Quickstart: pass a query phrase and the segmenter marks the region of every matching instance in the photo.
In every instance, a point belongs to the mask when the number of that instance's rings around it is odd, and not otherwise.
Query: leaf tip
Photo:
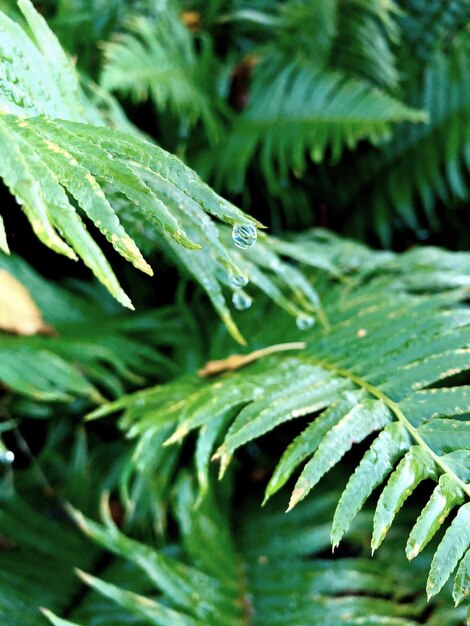
[[[286,510],[286,513],[290,512],[300,501],[303,497],[303,489],[297,488],[293,490],[293,492],[289,502],[289,504]]]
[[[407,546],[406,551],[405,549],[406,558],[410,561],[417,557],[420,551],[418,546],[413,547],[415,548],[411,548]]]
[[[182,425],[176,429],[171,436],[166,439],[162,444],[166,447],[177,443],[181,443],[188,431],[186,425]]]
[[[154,275],[154,271],[153,269],[147,262],[143,261],[143,263],[142,263],[137,266],[139,270],[151,277],[155,276]]]
[[[334,552],[339,545],[341,540],[341,537],[339,537],[335,534],[332,533],[330,536],[331,545],[332,547],[332,553],[334,553]]]
[[[222,445],[214,454],[211,459],[213,461],[219,460],[220,462],[219,474],[217,475],[220,481],[224,476],[232,457],[232,456]]]
[[[91,584],[92,582],[92,576],[79,568],[74,568],[75,573],[83,582],[87,584]]]

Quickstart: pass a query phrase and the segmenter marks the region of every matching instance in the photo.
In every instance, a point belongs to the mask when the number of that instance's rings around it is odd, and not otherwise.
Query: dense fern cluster
[[[412,242],[438,236],[452,248],[468,240],[459,220],[468,201],[470,94],[468,78],[470,5],[467,0],[257,0],[161,1],[95,0],[0,0],[0,435],[0,623],[9,626],[265,626],[461,626],[470,620],[470,385],[470,253],[431,246],[409,247]],[[371,249],[370,242],[395,244],[395,251]],[[285,231],[284,225],[308,227],[296,232]]]
[[[256,345],[278,345],[291,351],[259,357],[253,365],[209,382],[202,377],[187,378],[124,398],[94,412],[91,417],[126,408],[121,427],[142,438],[139,454],[151,455],[143,451],[164,433],[165,445],[179,441],[197,428],[196,467],[203,494],[207,488],[210,457],[220,460],[222,475],[237,449],[289,420],[321,412],[286,449],[266,488],[266,499],[281,489],[300,465],[306,462],[294,487],[289,506],[293,508],[353,446],[379,431],[351,478],[336,509],[331,535],[333,546],[337,545],[367,498],[390,475],[376,507],[371,549],[378,549],[402,505],[424,479],[439,479],[439,484],[410,535],[407,550],[409,558],[415,557],[433,536],[451,510],[468,496],[467,471],[460,464],[468,454],[468,423],[458,418],[468,412],[470,396],[468,385],[429,387],[470,368],[468,312],[454,306],[467,296],[468,287],[424,297],[406,294],[395,276],[387,280],[384,276],[354,285],[324,286],[325,323],[304,334],[304,344],[279,344],[287,330],[281,321],[254,334]],[[427,585],[430,597],[439,591],[465,552],[469,542],[465,532],[467,509],[463,506],[436,553]],[[469,592],[460,586],[468,565],[463,560],[453,595],[458,602]],[[394,296],[384,299],[384,292],[391,290]]]
[[[458,208],[468,198],[468,92],[465,68],[468,64],[468,27],[470,16],[468,2],[353,2],[291,0],[281,3],[272,1],[232,7],[223,3],[195,33],[183,32],[178,22],[165,30],[175,33],[173,45],[179,40],[179,56],[171,50],[165,58],[161,47],[164,40],[148,26],[152,22],[144,18],[130,23],[132,34],[119,35],[105,46],[106,62],[102,75],[103,84],[124,94],[130,89],[134,98],[152,98],[159,118],[180,107],[177,117],[184,137],[161,136],[173,150],[183,148],[193,163],[221,189],[245,196],[247,204],[253,200],[244,190],[248,167],[260,171],[262,193],[269,192],[268,207],[286,212],[284,219],[289,223],[311,224],[311,195],[318,213],[320,205],[327,204],[330,224],[339,216],[358,234],[375,232],[383,242],[390,243],[396,231],[406,229],[433,233],[446,225],[445,208]],[[221,59],[212,55],[222,28],[227,54]],[[145,69],[128,88],[130,67],[138,65]],[[171,13],[161,8],[155,19],[163,25],[171,17]],[[206,135],[204,139],[197,128],[187,130],[200,116]],[[344,194],[337,195],[336,181],[345,177]],[[194,85],[207,99],[193,98]],[[364,220],[364,208],[374,216]],[[396,180],[405,186],[403,192],[397,189]],[[371,197],[371,186],[377,185],[378,191]],[[160,76],[172,68],[169,79]],[[430,137],[424,149],[421,138]],[[236,111],[227,109],[227,101]],[[446,170],[452,162],[453,171]]]

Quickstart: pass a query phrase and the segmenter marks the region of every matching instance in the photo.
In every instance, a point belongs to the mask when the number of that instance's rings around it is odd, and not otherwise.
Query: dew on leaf
[[[250,308],[252,304],[252,298],[246,294],[242,292],[235,292],[232,296],[232,301],[234,305],[237,310],[242,311]]]
[[[239,275],[231,274],[229,277],[229,281],[232,288],[235,289],[240,289],[248,285],[249,281],[247,277],[243,275]]]
[[[257,232],[256,228],[252,225],[234,225],[232,232],[232,238],[236,246],[243,249],[251,248],[256,242],[257,238]]]
[[[311,328],[314,324],[315,320],[312,316],[303,315],[296,318],[296,323],[297,327],[301,330],[307,330]]]
[[[5,450],[1,452],[0,453],[0,463],[12,464],[15,458],[15,457],[14,453],[10,450]]]

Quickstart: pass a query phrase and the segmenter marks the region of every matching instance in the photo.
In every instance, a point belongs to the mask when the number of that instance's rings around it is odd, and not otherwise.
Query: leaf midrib
[[[307,361],[316,363],[324,368],[350,380],[357,385],[384,403],[390,410],[399,422],[402,423],[416,443],[430,456],[443,473],[450,477],[469,498],[470,496],[470,485],[468,485],[456,475],[454,471],[450,468],[442,457],[435,453],[432,449],[419,434],[418,429],[414,427],[404,414],[399,405],[390,398],[377,387],[373,385],[361,377],[356,375],[348,370],[339,367],[326,361],[312,357],[308,357]]]

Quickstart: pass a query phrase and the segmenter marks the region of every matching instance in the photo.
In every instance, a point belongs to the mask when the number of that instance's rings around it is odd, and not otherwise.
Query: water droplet
[[[9,450],[5,450],[5,451],[0,452],[0,463],[5,463],[10,464],[14,462],[15,456],[13,452]]]
[[[250,308],[252,304],[252,299],[246,294],[242,292],[235,292],[232,296],[232,301],[236,309],[240,311],[246,310]]]
[[[232,232],[232,237],[234,242],[237,247],[244,249],[250,248],[256,243],[257,237],[257,233],[256,228],[252,225],[234,225]]]
[[[297,316],[296,323],[297,327],[301,330],[307,330],[311,328],[314,324],[315,323],[315,319],[314,318],[310,316],[303,315],[298,317]]]
[[[232,288],[235,289],[240,289],[248,285],[249,281],[247,277],[243,275],[239,275],[231,274],[229,277],[229,281]]]

